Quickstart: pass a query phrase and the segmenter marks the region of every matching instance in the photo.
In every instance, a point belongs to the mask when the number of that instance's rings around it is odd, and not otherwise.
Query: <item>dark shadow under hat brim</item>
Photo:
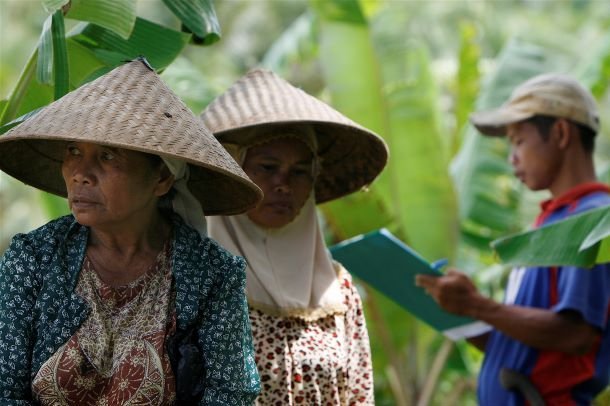
[[[276,127],[311,125],[317,137],[318,149],[318,155],[321,160],[321,171],[316,180],[315,190],[316,200],[318,204],[333,200],[350,194],[373,182],[386,165],[388,158],[388,151],[385,143],[376,135],[356,127],[333,122],[295,120],[260,124],[242,127],[221,132],[215,134],[221,143],[228,143],[242,145],[251,145],[255,143],[255,138],[261,134],[260,129],[267,128],[271,131]]]

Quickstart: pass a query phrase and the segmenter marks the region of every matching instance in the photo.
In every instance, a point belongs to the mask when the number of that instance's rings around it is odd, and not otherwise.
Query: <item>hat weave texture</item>
[[[116,68],[107,74],[51,103],[37,114],[0,137],[0,169],[25,183],[54,194],[66,197],[65,184],[61,174],[61,166],[65,149],[65,141],[86,142],[139,151],[151,154],[181,159],[191,164],[188,185],[191,192],[199,200],[206,215],[241,213],[256,205],[262,196],[262,192],[247,176],[220,144],[184,104],[162,81],[159,76],[141,61],[133,61]]]
[[[317,153],[321,160],[321,171],[316,180],[315,190],[316,202],[321,203],[349,194],[371,183],[383,169],[388,159],[388,150],[384,141],[373,132],[357,124],[323,102],[295,87],[271,71],[260,69],[253,69],[237,81],[224,93],[211,102],[200,116],[204,123],[222,143],[233,143],[243,145],[252,145],[255,137],[261,136],[261,128],[267,127],[272,131],[274,126],[298,125],[307,124],[311,125],[317,136],[318,149]]]

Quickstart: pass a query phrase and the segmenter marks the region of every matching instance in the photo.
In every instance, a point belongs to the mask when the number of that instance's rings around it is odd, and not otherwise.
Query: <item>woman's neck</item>
[[[156,260],[159,253],[163,248],[171,232],[170,220],[159,214],[153,218],[151,222],[144,226],[121,230],[103,230],[92,228],[88,242],[87,255],[93,264],[96,271],[103,281],[113,286],[120,286],[128,283],[140,277]]]

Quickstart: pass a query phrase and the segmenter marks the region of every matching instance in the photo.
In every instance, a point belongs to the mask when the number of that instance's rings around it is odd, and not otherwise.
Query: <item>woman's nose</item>
[[[282,193],[287,193],[291,190],[290,183],[290,176],[287,174],[281,173],[277,173],[274,179],[274,191]]]
[[[74,183],[85,184],[92,184],[95,178],[94,174],[92,170],[92,164],[84,159],[81,159],[72,161],[68,165],[68,170],[69,180]]]

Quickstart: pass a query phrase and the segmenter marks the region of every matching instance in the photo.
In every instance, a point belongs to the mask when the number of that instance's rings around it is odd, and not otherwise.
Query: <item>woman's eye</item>
[[[102,160],[109,161],[113,159],[114,159],[115,155],[110,152],[109,152],[105,151],[107,152],[102,152],[101,156]]]
[[[260,168],[264,171],[267,172],[271,172],[275,170],[276,169],[276,165],[270,164],[260,164]]]
[[[301,166],[299,167],[295,167],[292,171],[292,172],[294,176],[311,178],[312,176],[312,167],[310,166]]]
[[[70,145],[66,148],[68,156],[69,155],[75,156],[80,154],[80,152],[78,148],[74,146],[70,146]]]

